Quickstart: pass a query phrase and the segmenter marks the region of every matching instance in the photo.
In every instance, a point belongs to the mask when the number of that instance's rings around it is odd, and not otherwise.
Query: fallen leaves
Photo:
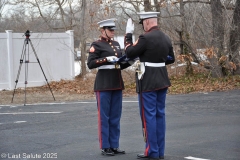
[[[233,76],[229,76],[221,78],[213,78],[209,76],[208,72],[197,72],[196,73],[192,75],[187,75],[171,76],[170,79],[172,85],[169,88],[169,94],[184,94],[196,92],[203,92],[222,91],[236,89],[240,89],[240,75]],[[63,94],[63,93],[76,94],[81,94],[94,95],[93,87],[95,79],[95,76],[84,76],[86,78],[78,77],[71,81],[69,80],[63,80],[56,82],[51,82],[50,85],[56,94],[56,92]],[[125,90],[123,92],[124,96],[136,95],[135,72],[127,70],[123,70],[122,74],[125,86]],[[48,86],[46,85],[41,87],[47,90]]]
[[[199,73],[189,76],[175,76],[171,77],[171,81],[172,85],[169,89],[169,94],[183,94],[195,92],[206,92],[219,91],[223,91],[235,89],[240,89],[240,77],[239,75],[223,77],[224,78],[216,78],[208,77],[210,76],[206,73]]]
[[[171,83],[171,87],[169,87],[168,94],[185,94],[197,92],[204,92],[223,91],[235,89],[240,89],[240,77],[239,75],[223,77],[224,78],[211,78],[208,72],[204,71],[205,72],[199,72],[195,71],[195,74],[187,76],[183,74],[178,74],[178,76],[174,75],[170,76]],[[72,100],[77,100],[85,98],[95,98],[93,89],[95,78],[95,74],[91,73],[91,76],[88,75],[84,77],[77,77],[73,80],[63,80],[51,82],[49,84],[52,90],[54,95],[59,101]],[[28,87],[26,91],[27,91],[28,101],[37,102],[42,102],[42,101],[46,102],[52,99],[49,89],[48,84],[40,87]],[[130,96],[136,96],[137,94],[136,92],[135,73],[134,71],[124,70],[122,74],[125,86],[125,90],[123,90],[123,96],[127,97]],[[12,97],[12,91],[0,91],[0,99],[1,103],[6,104],[10,102]],[[14,97],[22,100],[24,95],[24,89],[17,89]]]

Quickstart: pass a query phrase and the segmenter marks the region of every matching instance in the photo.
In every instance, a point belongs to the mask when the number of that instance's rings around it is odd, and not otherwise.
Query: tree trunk
[[[185,43],[184,45],[184,41],[187,42],[188,40],[187,34],[187,30],[185,22],[185,14],[184,5],[185,5],[183,1],[184,0],[180,0],[179,2],[180,6],[180,10],[181,22],[181,31],[179,32],[180,38],[180,42],[181,42],[180,46],[181,52],[180,50],[180,54],[186,55],[188,58],[185,59],[187,67],[186,65],[186,75],[190,75],[193,74],[193,69],[190,59],[189,51],[188,48],[189,48]]]
[[[144,0],[144,10],[145,12],[152,11],[151,6],[150,0]]]
[[[87,74],[86,67],[86,52],[85,54],[86,50],[86,44],[84,32],[84,23],[85,25],[84,21],[85,13],[86,4],[86,0],[82,0],[82,10],[80,22],[81,21],[80,27],[81,25],[80,32],[81,34],[82,32],[82,36],[80,38],[80,45],[79,45],[81,53],[81,71],[80,75],[83,77]]]
[[[234,70],[234,74],[236,74],[240,75],[240,42],[240,0],[237,0],[235,6],[233,17],[232,28],[231,26],[230,37],[230,61],[231,61],[236,64],[237,67],[235,71]]]
[[[154,4],[156,11],[156,12],[160,12],[161,10],[160,4],[162,1],[162,0],[159,2],[158,0],[154,0]]]
[[[216,56],[214,56],[211,58],[209,60],[211,64],[211,68],[212,76],[215,77],[221,77],[223,76],[222,69],[221,65],[220,65],[218,60],[223,54],[223,49],[224,35],[224,31],[222,5],[220,0],[211,0],[211,8],[212,16],[213,34],[212,45],[214,48],[214,53],[216,53]]]
[[[161,3],[157,1],[159,0],[154,0],[154,4],[156,11],[156,12],[160,12],[161,15],[161,9],[159,3]],[[161,28],[161,22],[160,24],[161,21],[159,17],[158,20],[158,24]]]

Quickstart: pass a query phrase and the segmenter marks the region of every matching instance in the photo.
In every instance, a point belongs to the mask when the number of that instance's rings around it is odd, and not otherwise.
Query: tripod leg
[[[25,55],[25,93],[24,106],[26,105],[26,93],[27,91],[26,90],[28,82],[28,71],[29,57],[29,44],[27,48],[28,52],[27,50],[27,55]],[[29,39],[27,37],[26,42],[27,40],[26,44],[28,44]]]
[[[47,79],[45,74],[41,65],[38,57],[32,43],[30,39],[29,40],[29,41],[33,50],[35,56],[38,62],[43,74],[48,85],[50,91],[53,97],[53,98],[55,102],[55,98],[52,91]]]
[[[20,74],[21,69],[23,61],[25,58],[26,50],[26,46],[27,42],[25,39],[23,46],[22,52],[20,60],[20,63],[17,76],[15,83],[15,86],[13,94],[11,103],[13,103],[14,96],[15,94],[16,88]]]

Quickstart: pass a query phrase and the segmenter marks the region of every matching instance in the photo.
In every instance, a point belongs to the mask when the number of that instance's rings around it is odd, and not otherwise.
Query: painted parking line
[[[6,125],[7,123],[7,125],[15,123],[13,124],[17,124],[26,123],[28,121],[15,121],[13,122],[0,123],[0,125]]]
[[[7,113],[0,113],[0,115],[18,115],[31,114],[56,114],[63,113],[61,111],[59,112],[21,112]]]
[[[10,106],[10,108],[16,108],[18,106]]]
[[[26,123],[28,121],[16,121],[12,123],[18,123],[16,124],[22,123]]]
[[[211,160],[209,159],[198,158],[189,156],[188,157],[184,157],[185,159],[194,160]]]

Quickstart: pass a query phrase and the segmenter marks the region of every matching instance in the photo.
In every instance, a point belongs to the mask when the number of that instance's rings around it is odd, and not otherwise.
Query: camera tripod
[[[22,52],[20,60],[20,63],[18,72],[17,77],[15,83],[16,83],[15,86],[12,99],[12,104],[13,102],[13,101],[17,85],[20,74],[21,68],[23,63],[25,63],[25,94],[24,107],[26,104],[26,88],[28,83],[27,78],[28,80],[28,64],[30,63],[29,58],[29,42],[31,46],[31,47],[39,65],[43,74],[48,85],[50,91],[53,97],[53,98],[55,102],[55,98],[49,84],[45,74],[41,65],[38,57],[31,41],[29,37],[30,37],[30,32],[31,31],[27,30],[24,35],[26,36],[26,39],[24,41]],[[35,62],[30,62],[33,63],[37,63]]]

